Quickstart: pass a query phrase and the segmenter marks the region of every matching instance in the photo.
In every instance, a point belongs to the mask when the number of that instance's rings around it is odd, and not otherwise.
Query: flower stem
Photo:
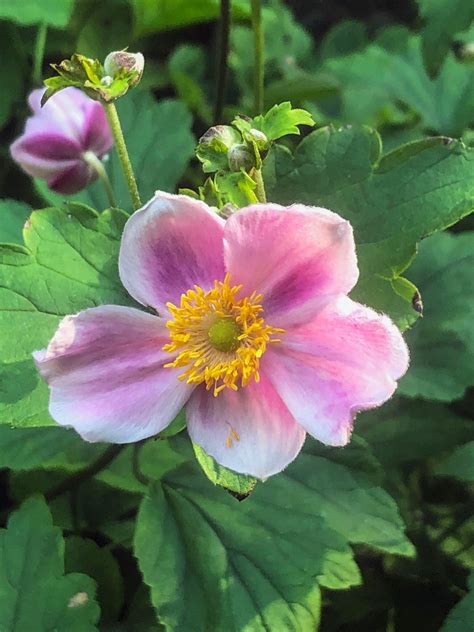
[[[226,85],[228,70],[229,36],[230,32],[231,12],[231,0],[221,0],[221,11],[219,37],[219,62],[217,82],[216,98],[214,114],[214,124],[218,124],[221,120],[223,112]]]
[[[254,104],[255,114],[262,114],[264,106],[264,39],[261,10],[261,0],[251,0],[251,10],[252,26],[254,34],[255,60],[254,85]]]
[[[42,70],[47,33],[47,26],[46,22],[41,22],[38,27],[36,37],[34,52],[33,71],[32,78],[34,84],[41,84],[42,80]]]
[[[110,207],[117,207],[115,197],[111,185],[109,178],[102,162],[92,151],[85,151],[82,156],[85,161],[93,168],[102,182],[104,186],[107,196]]]
[[[135,211],[141,206],[141,202],[133,170],[125,142],[119,118],[115,105],[112,103],[104,103],[104,106],[115,143],[123,171],[134,207]]]
[[[263,179],[261,169],[254,169],[252,176],[256,184],[256,188],[255,192],[258,200],[261,203],[266,203],[267,199],[266,198],[266,193]]]
[[[124,445],[112,445],[106,449],[98,459],[83,469],[78,471],[62,481],[56,486],[45,493],[45,499],[49,502],[66,492],[76,489],[78,486],[107,467],[120,453],[126,446]]]

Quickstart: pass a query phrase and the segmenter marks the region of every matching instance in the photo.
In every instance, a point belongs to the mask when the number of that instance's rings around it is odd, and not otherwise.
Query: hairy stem
[[[110,207],[115,207],[117,206],[113,190],[108,176],[104,166],[101,160],[91,151],[85,151],[82,156],[85,161],[93,168],[102,182],[107,195],[108,200]]]
[[[254,104],[255,114],[262,114],[264,106],[264,39],[261,9],[261,0],[251,0],[252,27],[254,34],[254,50],[255,60],[254,83]]]
[[[221,0],[221,7],[219,33],[219,60],[217,82],[216,98],[214,114],[214,125],[221,121],[223,112],[228,69],[229,38],[231,18],[231,0]]]
[[[104,106],[112,133],[114,138],[115,144],[133,204],[134,211],[141,207],[141,202],[133,170],[127,149],[120,122],[116,108],[114,103],[105,103]]]
[[[261,169],[254,169],[252,176],[256,184],[256,188],[255,192],[258,200],[261,203],[266,203],[267,199],[266,198],[266,193],[263,179]]]

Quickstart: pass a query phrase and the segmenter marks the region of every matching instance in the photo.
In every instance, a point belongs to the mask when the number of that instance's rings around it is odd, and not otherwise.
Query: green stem
[[[114,103],[104,103],[104,106],[112,133],[114,138],[115,144],[133,204],[135,210],[141,207],[141,202],[133,170],[125,142],[117,111]]]
[[[44,21],[38,27],[34,49],[34,53],[33,74],[32,76],[34,84],[42,84],[42,68],[43,64],[46,41],[47,33],[47,25]]]
[[[254,106],[256,114],[262,114],[264,106],[264,39],[261,10],[261,0],[251,0],[251,8],[252,26],[254,34],[255,60],[254,85]]]
[[[252,176],[256,184],[256,188],[255,192],[258,200],[261,203],[266,203],[266,193],[263,179],[261,169],[254,169]]]
[[[109,178],[102,162],[92,151],[85,151],[82,156],[85,161],[93,168],[102,182],[104,186],[107,196],[110,207],[117,207],[115,197],[111,185]]]
[[[81,484],[107,467],[118,455],[125,447],[125,445],[112,445],[106,449],[98,459],[83,469],[78,471],[69,477],[60,482],[56,487],[54,487],[44,494],[46,500],[49,502],[68,491],[75,490]]]
[[[221,0],[221,11],[219,35],[219,61],[217,83],[216,98],[214,114],[214,124],[218,124],[222,118],[228,70],[229,36],[230,32],[231,12],[231,0]]]

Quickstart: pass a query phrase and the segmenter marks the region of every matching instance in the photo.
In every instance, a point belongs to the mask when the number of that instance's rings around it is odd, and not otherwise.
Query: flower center
[[[210,327],[207,333],[211,344],[217,350],[224,352],[233,352],[237,350],[240,344],[239,337],[243,331],[232,317],[226,317],[224,318],[218,318]]]
[[[171,341],[163,347],[165,351],[178,354],[174,361],[163,365],[167,367],[181,367],[185,369],[178,379],[196,384],[205,383],[207,390],[212,390],[215,397],[226,387],[235,390],[246,385],[252,379],[259,382],[259,363],[268,343],[280,342],[272,335],[285,332],[284,330],[267,325],[263,317],[262,296],[254,292],[248,297],[236,298],[242,286],[231,286],[229,273],[222,282],[216,280],[212,289],[206,292],[200,286],[195,286],[182,295],[179,307],[169,302],[167,306],[173,318],[167,322]]]

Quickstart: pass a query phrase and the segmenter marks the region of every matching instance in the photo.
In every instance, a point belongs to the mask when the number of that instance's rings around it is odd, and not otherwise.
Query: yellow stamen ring
[[[170,332],[170,343],[164,345],[163,350],[172,353],[179,352],[174,361],[163,365],[167,367],[186,367],[179,379],[196,384],[205,383],[208,391],[213,388],[214,397],[226,387],[235,390],[248,384],[251,378],[259,382],[259,366],[260,360],[269,343],[279,342],[279,338],[272,338],[273,334],[284,333],[283,329],[272,327],[266,324],[263,316],[262,295],[254,292],[248,297],[236,298],[243,286],[230,286],[230,277],[228,273],[223,282],[215,280],[213,289],[206,292],[197,285],[182,295],[179,307],[169,302],[167,306],[173,318],[166,325]]]

